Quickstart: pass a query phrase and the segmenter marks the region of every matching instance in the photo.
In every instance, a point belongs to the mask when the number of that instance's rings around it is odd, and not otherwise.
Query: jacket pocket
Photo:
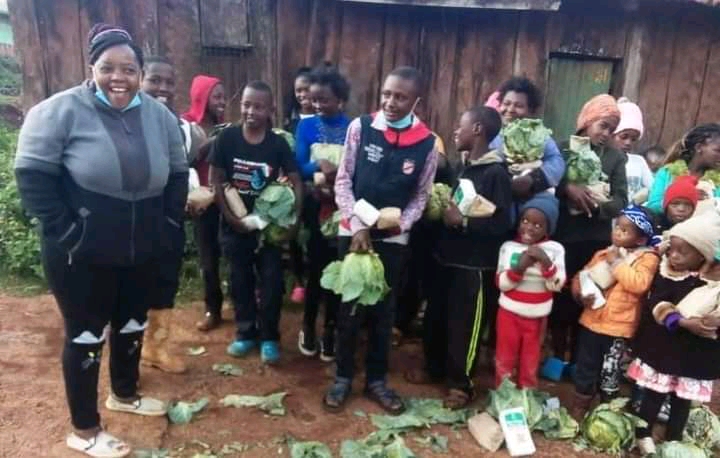
[[[78,258],[76,255],[83,245],[84,244],[87,232],[88,218],[90,214],[89,210],[83,207],[78,210],[78,218],[72,222],[69,228],[58,238],[57,242],[61,249],[67,253],[68,257],[68,264],[72,264],[73,260]]]

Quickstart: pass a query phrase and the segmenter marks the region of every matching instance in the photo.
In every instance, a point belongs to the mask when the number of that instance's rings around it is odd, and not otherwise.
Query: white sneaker
[[[143,396],[133,402],[128,403],[120,401],[111,394],[107,399],[105,405],[108,410],[130,413],[146,416],[164,416],[167,412],[167,405],[162,401],[152,398]]]
[[[656,449],[654,441],[651,437],[644,437],[646,438],[637,439],[637,446],[642,456],[652,455],[656,453]]]
[[[131,453],[131,449],[126,443],[101,430],[97,435],[89,439],[84,439],[73,433],[67,436],[66,440],[66,444],[69,448],[85,454],[92,457],[99,458],[122,458],[127,456]]]

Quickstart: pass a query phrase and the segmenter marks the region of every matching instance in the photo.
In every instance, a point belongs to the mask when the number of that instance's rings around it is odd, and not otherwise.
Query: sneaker
[[[314,357],[318,352],[317,347],[317,343],[315,338],[314,333],[308,332],[301,330],[298,336],[298,348],[301,353],[306,356],[310,357]]]
[[[279,345],[277,341],[265,341],[261,343],[261,362],[268,364],[274,364],[278,362],[280,358],[280,352]]]
[[[217,328],[221,325],[222,319],[220,315],[217,315],[210,312],[206,312],[204,318],[200,321],[196,323],[197,329],[203,332],[207,332],[213,330]]]
[[[247,355],[251,351],[255,348],[256,344],[255,340],[236,340],[228,346],[226,351],[228,355],[235,357],[242,357]]]
[[[637,440],[637,446],[642,456],[652,455],[656,453],[656,449],[654,441],[651,437],[645,437]]]
[[[658,415],[658,421],[662,422],[663,423],[667,423],[669,419],[671,408],[669,398],[666,398],[663,403],[661,407],[660,411]]]
[[[167,412],[167,407],[166,403],[156,399],[144,396],[132,402],[121,401],[111,394],[107,399],[105,405],[108,410],[129,413],[146,416],[164,416]]]
[[[335,337],[334,332],[326,332],[321,341],[320,346],[321,346],[320,359],[324,362],[331,362],[335,361],[336,355],[335,341]]]
[[[92,457],[99,458],[122,458],[128,456],[132,451],[129,445],[104,431],[100,431],[94,437],[87,439],[82,438],[74,433],[72,433],[66,437],[66,445],[71,449]]]

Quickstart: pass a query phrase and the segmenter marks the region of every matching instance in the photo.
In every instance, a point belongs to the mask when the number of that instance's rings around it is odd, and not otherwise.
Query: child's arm
[[[409,232],[412,227],[422,216],[424,211],[431,191],[437,168],[439,152],[433,147],[426,160],[414,193],[407,205],[402,211],[400,219],[400,230],[403,232]]]
[[[349,221],[352,233],[354,234],[359,231],[366,228],[364,224],[358,218],[354,217],[353,209],[356,202],[353,191],[352,176],[353,178],[358,151],[358,146],[360,141],[361,125],[360,118],[357,118],[349,125],[346,137],[343,155],[336,176],[334,190],[336,203],[341,214],[342,219]]]
[[[307,131],[312,127],[314,119],[309,118],[301,120],[296,129],[296,134],[295,145],[296,149],[295,153],[296,161],[300,170],[303,180],[312,180],[313,174],[319,170],[317,163],[311,160],[310,141],[309,136]]]
[[[511,183],[511,178],[505,171],[498,168],[496,173],[491,176],[487,177],[484,183],[474,183],[478,190],[482,189],[481,194],[496,206],[496,211],[492,216],[483,218],[477,218],[473,217],[467,218],[466,231],[470,233],[481,235],[500,236],[506,234],[510,229],[512,224],[511,215],[511,211],[513,204],[513,199]]]
[[[646,293],[651,285],[659,264],[659,256],[653,252],[648,251],[635,260],[632,264],[625,262],[620,263],[613,269],[613,275],[619,284],[626,290],[631,293],[639,295]]]
[[[516,251],[512,249],[514,242],[507,241],[500,248],[498,259],[496,282],[499,290],[503,292],[510,291],[516,288],[518,284],[522,281],[523,274],[516,271],[511,267],[512,255]]]
[[[662,203],[664,195],[672,180],[672,176],[666,167],[662,167],[656,174],[654,178],[653,184],[650,190],[647,203],[644,205],[655,214],[662,214],[663,212]]]
[[[557,243],[558,251],[557,258],[553,260],[553,264],[547,269],[543,269],[543,275],[546,279],[545,283],[547,290],[554,292],[560,292],[566,281],[565,258],[565,251],[563,246]]]
[[[603,249],[595,253],[591,259],[573,278],[571,282],[571,292],[573,296],[577,302],[582,303],[582,297],[580,285],[579,275],[582,271],[590,268],[604,259],[607,249]]]

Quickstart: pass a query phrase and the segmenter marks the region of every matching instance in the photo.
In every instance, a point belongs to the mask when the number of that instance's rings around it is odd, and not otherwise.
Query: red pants
[[[496,386],[500,384],[505,377],[512,378],[516,367],[518,371],[517,383],[520,388],[536,388],[538,384],[538,371],[541,354],[542,340],[545,332],[547,317],[537,318],[526,318],[506,310],[501,307],[498,312],[497,319],[497,334],[495,362]]]

